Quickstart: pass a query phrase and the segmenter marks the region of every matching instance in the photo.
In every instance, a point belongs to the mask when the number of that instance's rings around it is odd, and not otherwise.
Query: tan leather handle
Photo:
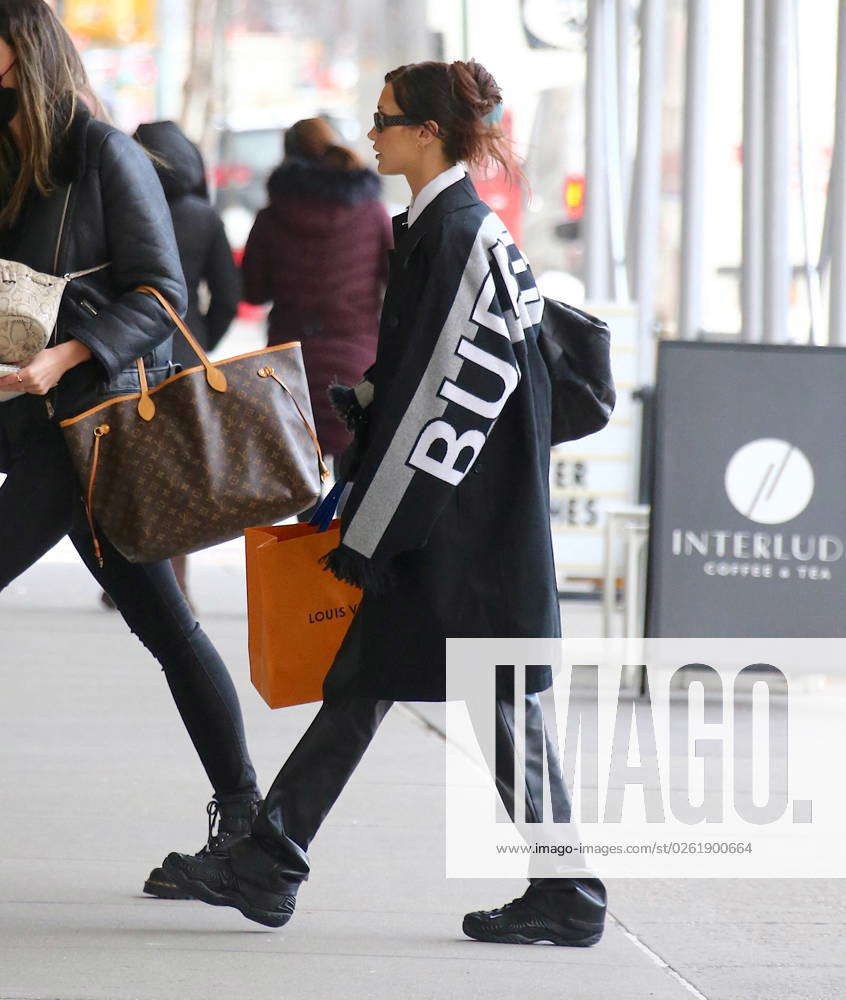
[[[137,407],[138,412],[142,419],[148,421],[152,420],[155,415],[156,410],[155,405],[149,393],[148,381],[147,381],[145,368],[142,360],[138,359],[136,363],[139,376],[141,395]]]
[[[206,379],[210,387],[220,392],[225,392],[227,388],[227,382],[224,373],[213,365],[196,339],[165,297],[156,289],[150,286],[139,286],[135,290],[152,296],[161,304],[179,331],[188,342],[205,368]],[[143,363],[139,360],[138,364],[143,368]]]
[[[85,509],[87,518],[91,533],[94,552],[99,566],[102,570],[104,564],[101,549],[95,526],[93,514],[93,499],[99,456],[101,438],[110,432],[109,424],[103,424],[94,428],[94,446]]]
[[[315,431],[308,421],[296,398],[287,386],[276,373],[272,366],[264,366],[256,373],[263,378],[270,377],[276,381],[288,395],[294,404],[302,421],[306,428],[314,444],[317,454],[321,480],[324,481],[330,475],[323,459],[323,454]]]

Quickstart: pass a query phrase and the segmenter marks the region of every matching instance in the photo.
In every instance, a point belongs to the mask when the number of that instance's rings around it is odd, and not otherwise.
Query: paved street
[[[146,872],[170,849],[197,849],[204,839],[207,786],[157,668],[117,617],[100,609],[95,586],[64,545],[18,580],[0,601],[2,768],[0,849],[0,1000],[205,1000],[218,996],[263,998],[394,998],[513,997],[628,1000],[830,1000],[846,994],[846,897],[841,884],[818,881],[626,880],[609,884],[612,917],[603,941],[592,950],[488,945],[465,940],[459,928],[464,911],[507,901],[522,890],[513,882],[444,879],[442,709],[413,707],[397,706],[312,847],[314,875],[301,893],[295,920],[281,931],[267,931],[231,910],[146,898],[139,892]],[[230,665],[242,697],[253,756],[265,786],[315,710],[313,706],[270,712],[248,683],[240,549],[235,545],[201,555],[193,563],[194,591],[203,622]],[[595,607],[579,603],[564,608],[570,634],[592,634],[599,623]]]

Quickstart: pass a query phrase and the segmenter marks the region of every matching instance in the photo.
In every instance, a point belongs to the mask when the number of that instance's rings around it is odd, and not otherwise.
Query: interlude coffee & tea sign
[[[843,636],[846,589],[846,447],[843,442],[846,421],[846,349],[769,345],[666,342],[660,346],[656,403],[656,457],[650,537],[647,606],[647,635],[680,637],[763,636],[824,637]]]

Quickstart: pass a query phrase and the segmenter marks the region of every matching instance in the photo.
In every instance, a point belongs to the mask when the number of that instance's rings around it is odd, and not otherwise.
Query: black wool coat
[[[439,193],[410,228],[398,216],[375,365],[366,375],[373,388],[352,489],[342,513],[341,546],[330,554],[329,567],[341,578],[364,584],[364,596],[326,681],[324,692],[329,699],[351,691],[382,699],[444,700],[446,637],[559,637],[560,621],[549,518],[550,382],[536,342],[543,304],[529,267],[500,220],[478,197],[468,177]],[[537,668],[527,679],[527,691],[543,690],[552,682],[548,668]]]
[[[227,331],[237,312],[241,294],[241,280],[222,221],[208,199],[204,166],[200,152],[173,121],[164,121],[140,125],[134,137],[160,161],[154,163],[169,205],[188,293],[188,306],[185,318],[188,327],[206,351],[213,351]],[[185,368],[198,364],[196,355],[178,333],[173,341],[173,359]],[[198,292],[201,282],[205,282],[209,295],[208,307],[204,312],[200,307]]]
[[[56,188],[47,198],[32,190],[22,214],[11,232],[1,235],[3,255],[45,273],[64,274],[108,263],[105,269],[68,283],[57,322],[56,342],[77,339],[89,347],[94,358],[69,370],[46,400],[57,418],[75,415],[106,395],[140,391],[135,360],[144,358],[150,384],[157,384],[170,374],[172,324],[161,306],[150,295],[133,290],[143,284],[157,288],[181,315],[186,311],[186,290],[168,206],[151,161],[137,143],[117,129],[93,118],[85,108],[79,105],[68,130],[58,144],[52,167]]]

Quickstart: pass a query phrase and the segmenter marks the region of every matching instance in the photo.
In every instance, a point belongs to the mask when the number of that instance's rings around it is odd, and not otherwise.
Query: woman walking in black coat
[[[211,812],[220,811],[220,827],[212,848],[247,829],[259,795],[246,746],[238,698],[224,663],[196,621],[178,587],[169,563],[131,564],[103,538],[101,566],[95,557],[77,479],[57,420],[85,410],[103,395],[139,392],[136,359],[143,357],[149,381],[158,383],[174,371],[170,361],[171,324],[154,298],[133,290],[142,284],[154,287],[182,313],[187,299],[168,208],[151,162],[136,142],[90,114],[82,99],[92,100],[82,63],[62,25],[43,0],[0,0],[0,257],[52,275],[109,265],[68,284],[51,344],[15,374],[0,378],[0,391],[23,393],[0,404],[0,468],[8,474],[0,489],[0,592],[67,534],[85,564],[115,604],[129,626],[161,664],[178,709],[215,792]],[[148,881],[148,890],[158,895],[180,894],[157,873]]]
[[[281,927],[293,913],[297,890],[310,871],[306,850],[394,700],[444,700],[446,637],[560,637],[560,622],[549,521],[550,382],[536,341],[543,305],[529,267],[500,220],[479,199],[462,165],[508,160],[496,121],[502,98],[494,80],[478,63],[430,63],[403,66],[387,75],[370,134],[382,174],[404,174],[414,196],[408,212],[394,220],[395,247],[381,320],[377,359],[364,382],[344,396],[350,421],[358,427],[359,454],[349,467],[355,480],[342,514],[341,543],[327,562],[338,577],[362,585],[365,594],[324,684],[324,705],[276,778],[249,836],[216,858],[169,857],[165,867],[182,886],[206,902],[233,906],[258,923]],[[605,919],[605,888],[596,878],[534,878],[524,895],[502,908],[468,914],[462,927],[469,936],[488,941],[586,946],[599,941]],[[535,754],[545,741],[539,693],[552,683],[547,666],[527,669],[525,705],[527,800],[542,804],[543,763]],[[514,694],[497,689],[496,743],[514,747]],[[568,795],[553,755],[549,767],[552,798],[569,817]],[[514,773],[496,774],[497,789],[513,816]],[[526,802],[529,822],[538,822],[537,806]]]

